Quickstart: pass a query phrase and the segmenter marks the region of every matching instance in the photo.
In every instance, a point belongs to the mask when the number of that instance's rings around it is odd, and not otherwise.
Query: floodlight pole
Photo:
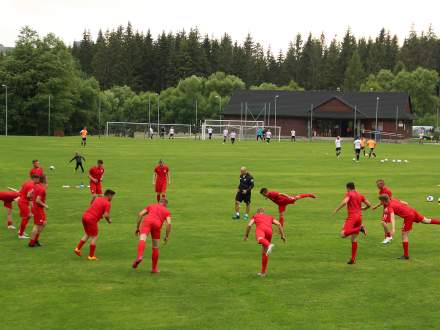
[[[276,95],[274,99],[274,124],[276,130],[277,122],[277,100],[279,97],[279,95]]]
[[[5,88],[5,122],[5,136],[8,136],[8,86],[4,84],[1,86]]]
[[[150,135],[151,127],[151,94],[149,94],[148,97],[148,117],[149,129],[149,133]]]
[[[398,128],[398,122],[399,108],[400,107],[396,106],[396,141],[397,143]]]
[[[313,137],[313,104],[311,104],[310,113],[310,141],[312,141]]]
[[[48,100],[48,136],[50,136],[50,132],[51,120],[51,95],[49,95]]]
[[[376,104],[375,121],[375,133],[376,131],[375,135],[377,135],[378,129],[378,117],[379,103],[380,97],[377,97],[376,100]],[[375,137],[376,139],[376,136]]]
[[[198,101],[196,97],[195,102],[195,137],[197,136],[197,132],[198,132],[197,128],[198,112]]]
[[[157,121],[158,125],[158,137],[160,134],[160,94],[158,94],[157,107],[157,111],[158,119],[157,117],[158,123]]]
[[[354,138],[356,138],[357,134],[357,106],[355,106],[354,109]]]

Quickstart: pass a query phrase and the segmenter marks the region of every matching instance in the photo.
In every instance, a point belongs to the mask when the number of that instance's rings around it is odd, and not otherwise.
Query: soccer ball
[[[52,165],[48,168],[51,170],[55,170],[55,166]]]
[[[408,163],[408,160],[404,160],[405,163]]]
[[[397,161],[393,159],[392,162],[395,163]]]
[[[399,163],[403,162],[399,159],[399,160],[396,161]]]
[[[355,161],[357,159],[354,158],[351,160]]]
[[[426,197],[427,202],[433,202],[434,201],[434,197],[430,195]]]
[[[384,160],[381,160],[381,163],[384,163]]]
[[[387,162],[389,160],[387,158],[383,161]]]

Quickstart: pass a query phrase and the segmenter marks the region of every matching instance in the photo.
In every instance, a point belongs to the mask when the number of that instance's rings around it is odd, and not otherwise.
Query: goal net
[[[127,137],[136,138],[147,138],[160,136],[165,137],[170,137],[170,132],[174,131],[174,137],[179,138],[186,138],[191,137],[192,130],[191,125],[187,124],[168,124],[148,123],[124,122],[107,122],[105,135],[108,136]]]
[[[234,131],[237,135],[238,140],[249,140],[256,139],[257,131],[261,130],[265,132],[269,129],[272,134],[272,139],[281,140],[281,126],[265,126],[263,121],[252,121],[230,120],[205,120],[202,125],[201,130],[201,136],[203,141],[210,138],[210,132],[212,133],[211,138],[223,138],[223,134],[224,130],[228,130],[228,135]]]

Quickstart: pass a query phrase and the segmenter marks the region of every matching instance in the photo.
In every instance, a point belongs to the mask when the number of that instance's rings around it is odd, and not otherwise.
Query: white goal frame
[[[213,128],[218,128],[222,131],[223,129],[227,128],[229,132],[236,129],[239,140],[252,139],[256,139],[256,130],[259,128],[266,128],[270,129],[273,133],[272,138],[281,141],[281,126],[265,126],[263,121],[254,121],[232,120],[206,120],[202,123],[201,132],[201,136],[202,140],[207,140],[207,131],[208,127]],[[248,137],[244,133],[249,130],[253,131],[252,137]]]
[[[105,136],[108,137],[109,135],[109,127],[112,125],[118,125],[122,126],[124,125],[144,128],[143,132],[147,132],[144,135],[145,138],[149,136],[149,129],[153,127],[154,135],[160,136],[160,127],[167,127],[165,134],[168,135],[170,127],[173,127],[176,131],[175,135],[177,136],[182,135],[181,131],[184,130],[183,137],[192,137],[192,125],[188,124],[165,124],[154,122],[149,123],[147,122],[106,122]]]

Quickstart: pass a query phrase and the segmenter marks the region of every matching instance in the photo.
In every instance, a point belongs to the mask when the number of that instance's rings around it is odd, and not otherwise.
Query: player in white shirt
[[[291,142],[296,142],[296,132],[293,128],[291,131]]]
[[[233,130],[230,134],[231,143],[234,144],[236,139],[236,132],[234,131]]]
[[[169,131],[169,139],[174,139],[175,131],[173,127],[171,127]]]
[[[359,158],[361,150],[361,140],[357,137],[356,137],[353,143],[354,145],[356,160],[356,162],[359,162]]]
[[[270,143],[271,138],[272,134],[270,130],[267,130],[266,135],[266,142],[269,143]]]
[[[150,139],[153,139],[154,133],[154,131],[152,127],[150,127],[149,130],[149,135]]]
[[[228,137],[229,132],[227,128],[226,127],[223,131],[223,136],[224,138],[223,143],[225,143]]]
[[[339,158],[341,154],[341,147],[342,139],[338,136],[337,136],[335,141],[336,153],[337,158],[339,159]]]
[[[208,127],[207,131],[208,130],[209,141],[210,140],[212,139],[213,129],[211,127]]]

